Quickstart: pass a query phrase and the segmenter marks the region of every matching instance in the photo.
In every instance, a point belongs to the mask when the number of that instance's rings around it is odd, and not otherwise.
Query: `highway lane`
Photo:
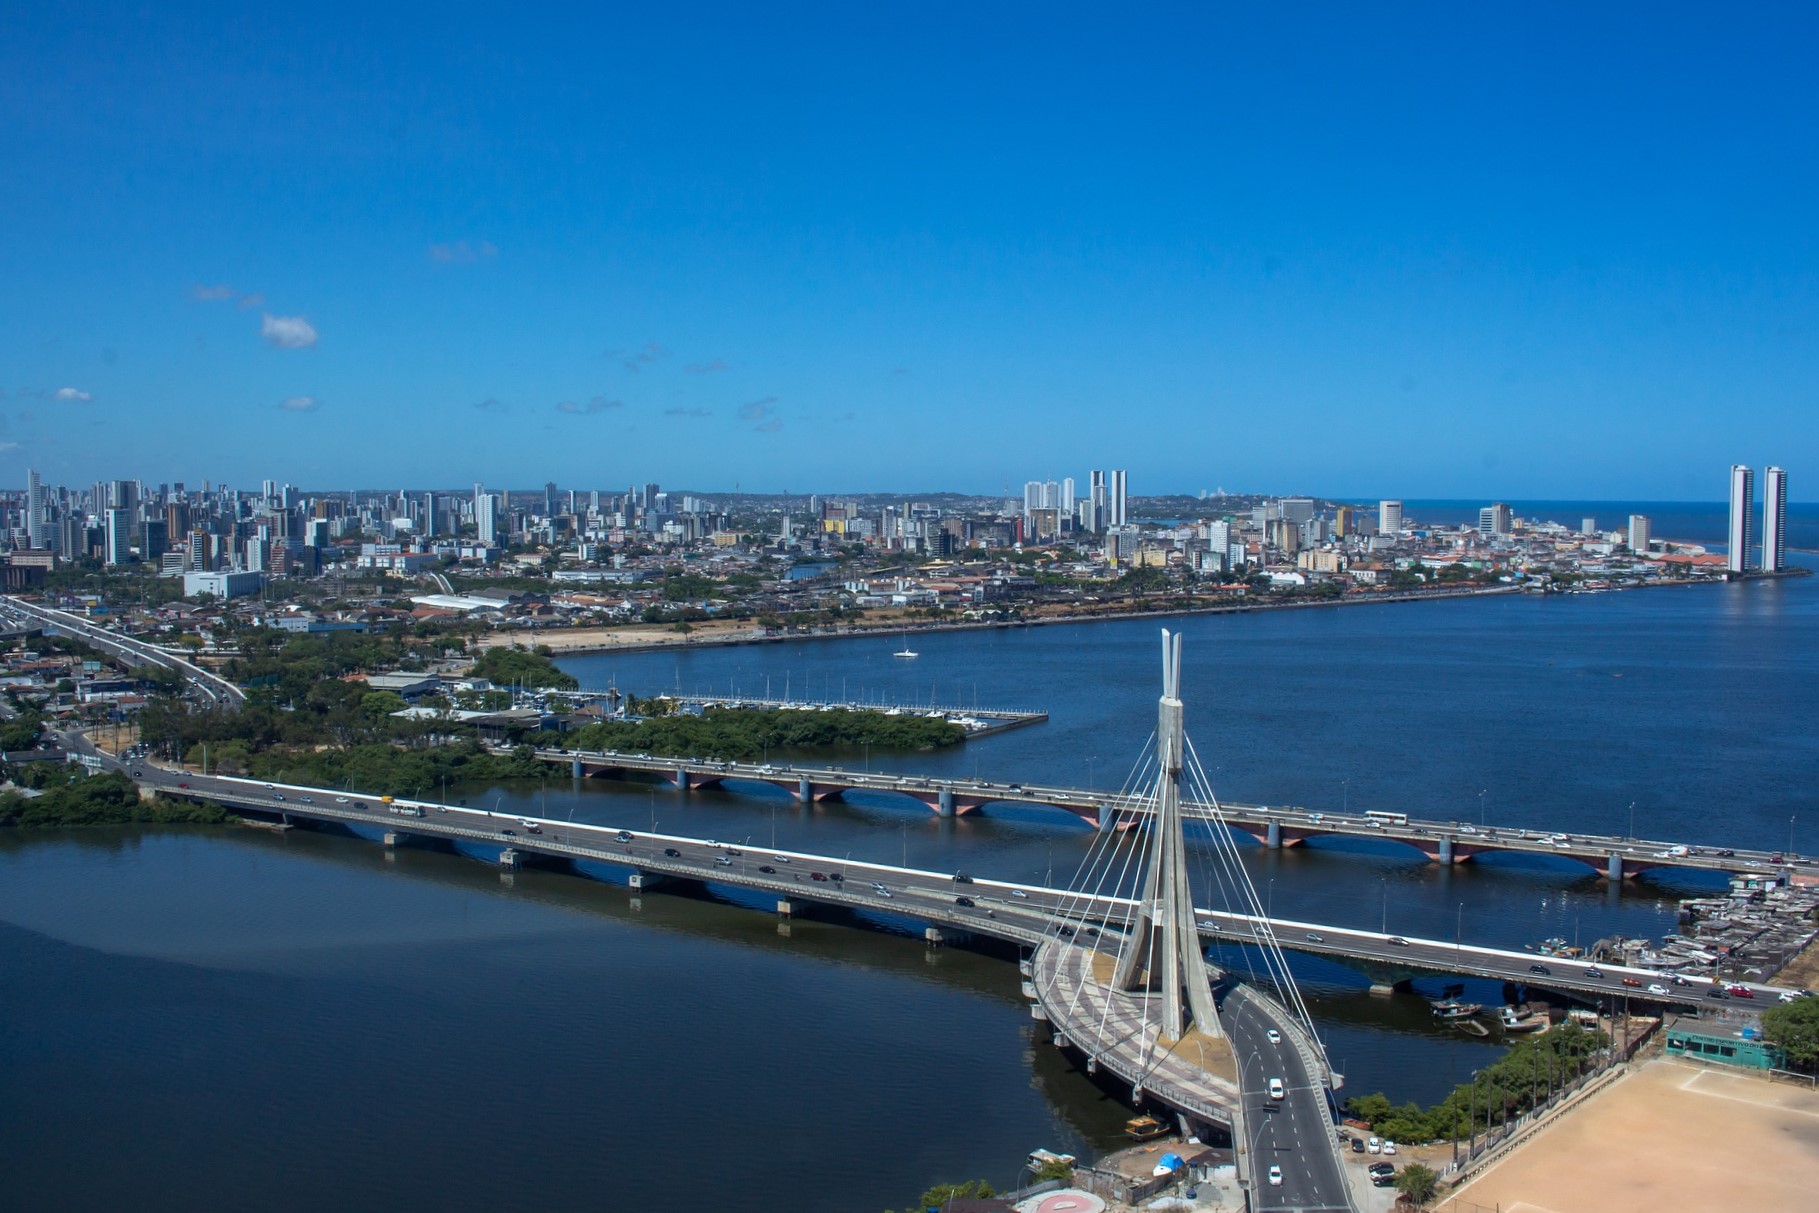
[[[1392,839],[1426,852],[1448,843],[1461,858],[1479,849],[1568,857],[1605,873],[1613,855],[1631,870],[1652,867],[1680,867],[1729,872],[1798,872],[1819,877],[1819,860],[1779,852],[1598,835],[1521,829],[1394,815],[1316,811],[1298,807],[1221,803],[1217,808],[1201,802],[1184,802],[1182,811],[1190,818],[1221,821],[1235,828],[1276,826],[1291,833]],[[928,802],[946,792],[964,802],[1019,804],[1067,809],[1104,820],[1110,813],[1129,818],[1148,814],[1148,806],[1141,798],[1061,786],[795,765],[652,756],[640,753],[539,749],[536,756],[551,762],[570,762],[671,776],[680,768],[706,778],[762,782],[788,787],[806,778],[814,786],[897,792]]]
[[[953,874],[769,848],[743,846],[607,825],[593,825],[414,800],[426,818],[399,817],[375,797],[323,789],[194,775],[142,762],[133,765],[134,778],[177,793],[206,794],[269,812],[310,812],[410,833],[416,821],[424,834],[444,833],[529,852],[602,859],[658,873],[700,880],[720,880],[783,894],[887,911],[1020,941],[1056,934],[1084,936],[1120,930],[1131,914],[1131,901],[973,876],[962,882]],[[1655,970],[1563,960],[1529,953],[1292,920],[1272,920],[1220,911],[1196,911],[1205,939],[1250,945],[1272,932],[1281,947],[1341,958],[1380,962],[1399,971],[1478,976],[1588,996],[1694,1006],[1714,1006],[1709,980],[1685,978],[1685,985]],[[1747,982],[1757,1005],[1776,999],[1780,989]]]
[[[1221,1017],[1239,1062],[1244,1100],[1242,1119],[1243,1144],[1247,1156],[1252,1210],[1348,1210],[1354,1207],[1337,1146],[1337,1131],[1326,1089],[1295,1042],[1283,1035],[1259,999],[1228,997]],[[1270,1097],[1270,1080],[1282,1083],[1283,1098]],[[1270,1167],[1280,1167],[1280,1185],[1270,1183]]]
[[[245,701],[245,693],[226,679],[202,668],[185,658],[145,641],[109,630],[72,613],[28,602],[17,597],[0,595],[0,614],[56,628],[120,657],[129,664],[153,664],[177,671],[197,693],[216,706],[234,707]]]

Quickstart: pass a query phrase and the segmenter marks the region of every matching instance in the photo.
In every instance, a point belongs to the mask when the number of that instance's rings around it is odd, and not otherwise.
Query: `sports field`
[[[1755,1213],[1808,1213],[1819,1205],[1819,1096],[1812,1088],[1660,1058],[1647,1063],[1535,1137],[1440,1206],[1441,1213],[1476,1213],[1476,1209],[1506,1213],[1667,1213],[1674,1210],[1747,1209]]]

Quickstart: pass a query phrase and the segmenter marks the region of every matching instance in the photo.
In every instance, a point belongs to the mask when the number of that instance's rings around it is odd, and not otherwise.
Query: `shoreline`
[[[914,633],[938,633],[1206,615],[1236,614],[1260,611],[1402,604],[1527,594],[1525,587],[1502,585],[1468,589],[1362,594],[1331,600],[1297,600],[1282,602],[1226,602],[1213,605],[1160,607],[1151,611],[1126,609],[1103,612],[1072,612],[1013,620],[977,620],[946,622],[898,621],[845,625],[833,629],[754,636],[749,625],[708,634],[631,633],[612,627],[556,630],[545,633],[504,630],[491,633],[477,641],[480,649],[518,645],[547,645],[554,659],[577,656],[822,640],[836,640]],[[1597,593],[1731,584],[1723,579],[1654,581],[1587,592]],[[1811,575],[1809,570],[1796,569],[1778,574],[1751,574],[1749,580]],[[563,643],[566,632],[576,643]],[[624,636],[624,640],[594,638]]]

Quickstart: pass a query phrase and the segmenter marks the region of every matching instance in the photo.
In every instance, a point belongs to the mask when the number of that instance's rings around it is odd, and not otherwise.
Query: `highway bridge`
[[[509,866],[536,859],[597,861],[629,869],[637,887],[653,887],[668,878],[741,887],[777,895],[781,912],[792,913],[803,904],[822,903],[891,913],[929,923],[943,939],[970,933],[1032,946],[1059,934],[1086,941],[1131,918],[1131,900],[974,876],[957,883],[955,874],[764,847],[727,845],[713,840],[414,800],[385,804],[375,796],[339,790],[199,774],[138,762],[129,769],[139,784],[174,796],[206,799],[255,816],[315,820],[381,829],[396,841],[424,838],[483,844]],[[1207,908],[1194,911],[1207,945],[1256,945],[1272,934],[1281,948],[1345,960],[1373,973],[1469,975],[1570,993],[1589,999],[1620,997],[1686,1007],[1710,1006],[1708,980],[1676,985],[1671,976],[1647,969],[1562,960],[1527,952],[1293,920],[1238,914]],[[1752,983],[1752,996],[1773,1001],[1783,990]],[[1646,993],[1650,984],[1663,987],[1659,996]]]
[[[1332,813],[1293,807],[1220,802],[1217,810],[1226,825],[1269,847],[1294,847],[1324,835],[1394,839],[1438,863],[1461,863],[1494,851],[1571,857],[1610,879],[1624,879],[1653,868],[1689,868],[1735,873],[1786,873],[1795,879],[1819,881],[1819,860],[1769,851],[1725,848],[1591,834],[1518,829],[1412,817],[1402,813]],[[804,803],[834,798],[855,790],[896,793],[914,800],[943,816],[968,815],[995,803],[1063,809],[1103,830],[1129,824],[1149,812],[1142,798],[1062,786],[825,767],[653,756],[649,754],[540,748],[535,752],[541,760],[568,765],[574,777],[653,774],[686,790],[738,781],[782,787]],[[1188,801],[1182,808],[1188,818],[1212,818],[1212,806]]]
[[[130,666],[156,665],[176,671],[197,695],[216,707],[232,708],[244,703],[246,696],[241,689],[226,679],[197,665],[183,656],[142,640],[115,632],[73,613],[29,602],[15,596],[0,596],[0,614],[26,619],[83,641],[117,657]]]

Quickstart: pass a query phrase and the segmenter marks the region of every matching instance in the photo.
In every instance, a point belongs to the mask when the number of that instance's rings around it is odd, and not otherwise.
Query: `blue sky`
[[[28,464],[65,483],[110,476],[248,484],[269,476],[309,487],[661,483],[712,490],[981,490],[1123,465],[1136,493],[1214,489],[1421,497],[1721,499],[1730,462],[1789,466],[1798,499],[1819,438],[1815,10],[1800,6],[1301,5],[1045,6],[912,4],[580,6],[533,11],[452,4],[423,17],[394,6],[3,5],[0,23],[0,484],[22,484]]]

